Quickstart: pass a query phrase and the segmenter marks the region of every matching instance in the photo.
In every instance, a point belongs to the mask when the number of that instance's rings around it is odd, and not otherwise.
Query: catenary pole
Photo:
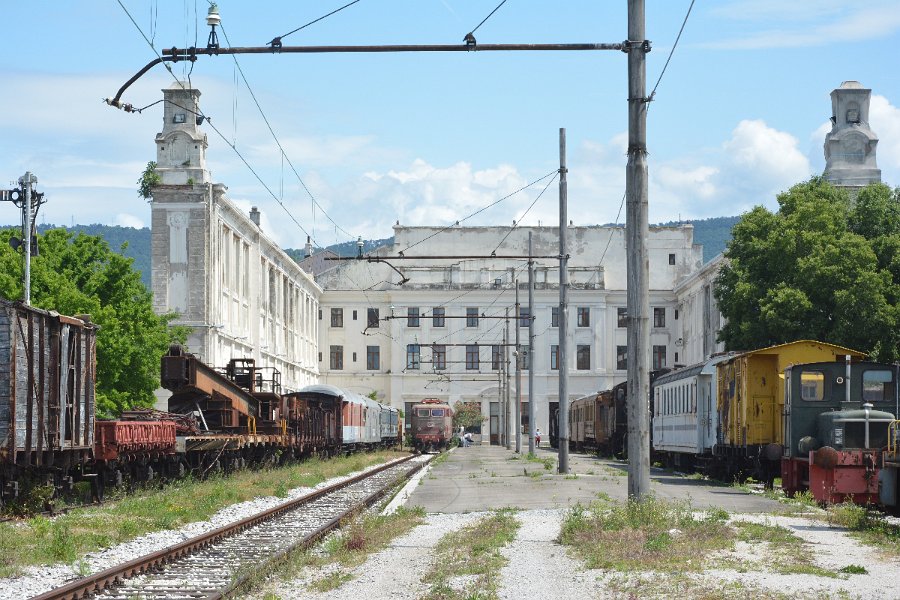
[[[507,450],[511,449],[510,424],[512,420],[510,413],[510,382],[509,359],[509,323],[508,306],[505,310],[505,321],[503,342],[504,354],[503,358],[504,366],[505,392],[505,427],[504,431],[505,441],[505,446]]]
[[[514,422],[516,446],[515,453],[521,453],[521,362],[520,329],[520,318],[519,285],[517,278],[515,284],[516,291],[515,296],[515,350],[513,354],[516,363],[515,368],[515,424]]]
[[[529,318],[528,333],[528,348],[527,353],[528,361],[528,382],[529,388],[528,393],[529,453],[534,455],[535,449],[535,434],[536,424],[534,386],[534,364],[533,364],[534,352],[534,261],[531,257],[533,253],[532,231],[529,231],[528,240],[528,250],[529,254],[528,269],[529,282],[528,293]]]
[[[649,50],[649,43],[645,39],[645,0],[628,0],[628,77],[629,135],[628,158],[626,170],[626,198],[627,310],[628,321],[627,336],[627,373],[628,493],[629,497],[642,500],[650,493],[649,464],[649,306],[648,257],[645,243],[648,236],[648,176],[646,138],[646,54]]]
[[[560,156],[559,207],[559,254],[560,268],[558,326],[559,336],[557,354],[557,367],[559,371],[558,456],[558,471],[562,474],[568,473],[568,426],[568,395],[567,322],[568,306],[567,301],[568,281],[567,264],[568,260],[567,245],[567,229],[568,225],[567,208],[566,128],[560,128],[559,147]]]

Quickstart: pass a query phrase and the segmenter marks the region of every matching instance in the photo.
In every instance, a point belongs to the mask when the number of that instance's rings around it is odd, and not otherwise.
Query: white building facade
[[[157,137],[157,170],[163,182],[152,189],[152,288],[155,310],[159,313],[175,312],[178,316],[172,323],[191,327],[187,348],[212,366],[223,367],[232,358],[254,358],[258,366],[279,369],[283,390],[295,390],[318,381],[318,316],[321,288],[298,265],[259,228],[259,212],[245,213],[227,198],[225,185],[212,183],[205,163],[206,135],[201,131],[198,106],[200,91],[176,83],[164,91],[164,127]]]
[[[393,244],[359,259],[341,261],[316,279],[323,289],[319,326],[319,380],[366,395],[374,391],[379,399],[404,409],[425,398],[479,403],[485,420],[481,439],[501,444],[507,422],[506,388],[510,388],[511,407],[515,407],[515,365],[512,354],[516,330],[516,280],[523,318],[518,329],[525,363],[521,378],[522,414],[527,415],[529,368],[534,369],[535,426],[546,432],[558,399],[559,292],[558,227],[476,227],[466,228],[406,227],[397,225]],[[618,226],[569,227],[568,364],[570,400],[608,388],[626,379],[626,264],[624,227]],[[686,362],[685,345],[694,342],[694,324],[687,339],[682,325],[683,313],[702,305],[691,300],[686,306],[674,290],[702,270],[701,248],[693,244],[693,226],[651,227],[648,243],[650,271],[651,366],[660,368]],[[528,234],[532,233],[534,268],[534,341],[528,344]],[[509,379],[506,374],[506,360],[510,360]],[[532,427],[524,418],[524,430]],[[504,346],[508,315],[508,337]]]

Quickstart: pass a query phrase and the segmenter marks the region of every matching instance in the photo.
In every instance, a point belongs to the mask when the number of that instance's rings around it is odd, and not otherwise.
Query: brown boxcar
[[[20,475],[31,470],[46,473],[51,471],[63,478],[76,466],[90,460],[94,443],[96,327],[89,321],[68,317],[15,302],[0,300],[0,470],[0,482],[5,495],[11,495]]]

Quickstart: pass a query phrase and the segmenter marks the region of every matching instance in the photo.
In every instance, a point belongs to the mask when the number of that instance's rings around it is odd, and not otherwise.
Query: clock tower
[[[826,164],[824,178],[835,186],[857,188],[881,181],[881,172],[876,163],[876,148],[878,141],[877,135],[870,129],[868,120],[871,89],[865,89],[858,81],[844,81],[839,88],[831,91],[832,107],[832,130],[826,134],[824,149]]]
[[[206,134],[201,131],[199,127],[203,120],[199,110],[200,91],[183,82],[175,82],[168,88],[162,90],[164,95],[163,126],[162,131],[156,135],[157,155],[157,170],[164,185],[177,185],[209,183],[210,179],[205,162],[205,152],[208,145]]]

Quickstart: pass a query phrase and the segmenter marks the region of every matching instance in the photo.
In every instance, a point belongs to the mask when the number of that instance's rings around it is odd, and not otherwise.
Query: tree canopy
[[[97,411],[99,416],[112,416],[133,407],[152,407],[154,400],[153,391],[159,387],[160,358],[171,342],[185,342],[187,331],[183,328],[169,326],[174,315],[157,316],[153,311],[151,294],[142,283],[138,272],[133,269],[133,260],[113,252],[101,237],[81,234],[74,236],[63,229],[53,229],[38,237],[40,255],[32,258],[31,281],[31,299],[34,306],[68,315],[87,314],[100,328],[97,337]],[[23,294],[22,270],[23,264],[21,253],[12,250],[8,243],[10,237],[21,233],[18,229],[2,229],[0,233],[0,295],[13,300],[21,299]]]
[[[458,401],[453,408],[453,423],[455,428],[461,426],[467,429],[473,427],[480,426],[486,419],[481,412],[481,407],[479,403],[473,403]]]
[[[802,339],[816,339],[867,352],[876,360],[891,361],[900,358],[900,193],[883,184],[872,184],[860,190],[855,198],[818,177],[799,184],[778,196],[779,209],[775,214],[760,206],[743,215],[734,228],[725,255],[727,260],[717,277],[714,293],[726,322],[719,336],[728,349],[752,349]]]

